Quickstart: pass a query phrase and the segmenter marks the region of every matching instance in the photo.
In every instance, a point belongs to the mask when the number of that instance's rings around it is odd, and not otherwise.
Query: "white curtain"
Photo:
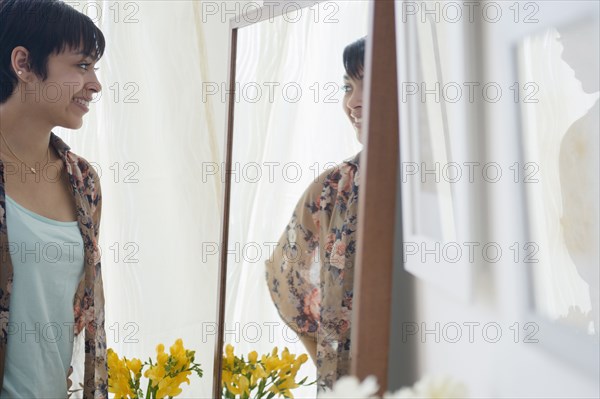
[[[214,344],[213,328],[216,318],[217,279],[218,259],[216,255],[202,257],[202,243],[219,240],[221,188],[218,179],[202,179],[203,164],[221,161],[223,126],[215,122],[223,119],[223,104],[202,99],[203,81],[225,81],[226,51],[210,54],[209,42],[226,42],[227,26],[219,21],[202,22],[202,4],[197,1],[100,2],[81,2],[79,8],[98,22],[107,39],[107,53],[98,65],[103,89],[101,98],[93,105],[82,129],[74,132],[57,131],[76,152],[93,162],[101,176],[103,195],[101,242],[106,302],[106,325],[108,345],[122,356],[155,359],[155,346],[163,342],[167,348],[178,338],[182,338],[186,347],[196,350],[196,360],[202,364],[205,374],[203,380],[192,379],[190,387],[184,386],[184,397],[211,397]]]
[[[227,73],[229,20],[233,12],[246,10],[247,2],[164,1],[114,2],[89,0],[70,3],[94,19],[107,37],[107,51],[98,66],[103,91],[78,131],[55,130],[75,151],[93,163],[101,175],[103,195],[101,242],[106,302],[106,324],[108,344],[123,357],[154,358],[156,344],[163,343],[167,348],[180,337],[187,348],[196,350],[196,360],[202,364],[206,377],[183,388],[182,397],[211,398],[216,311],[218,256],[213,249],[220,239],[222,183],[218,175],[212,175],[213,166],[221,167],[223,160],[225,108],[221,89]],[[322,171],[326,162],[339,162],[360,150],[355,135],[342,112],[341,95],[336,93],[331,104],[323,99],[334,92],[329,82],[340,85],[343,72],[341,55],[344,46],[367,33],[367,1],[347,1],[322,9],[323,15],[307,14],[299,22],[270,24],[241,33],[239,65],[255,75],[243,77],[247,81],[296,82],[304,89],[300,102],[274,101],[254,115],[236,114],[236,118],[249,122],[242,130],[236,125],[236,149],[244,148],[238,162],[294,161],[302,165],[302,177],[294,184],[279,178],[276,183],[234,187],[231,239],[240,243],[277,241],[297,199],[317,171]],[[236,321],[240,327],[236,352],[269,352],[273,346],[287,346],[296,353],[303,352],[290,330],[282,336],[282,324],[269,297],[264,277],[264,260],[269,254],[264,250],[259,261],[231,263],[228,278],[227,317],[228,341],[232,341]],[[259,324],[264,338],[255,342],[252,322]],[[295,396],[314,396],[314,386]],[[305,366],[305,373],[314,377],[314,366]],[[265,338],[273,327],[274,339]],[[208,93],[215,86],[220,88],[217,94]],[[278,329],[265,323],[279,323]]]

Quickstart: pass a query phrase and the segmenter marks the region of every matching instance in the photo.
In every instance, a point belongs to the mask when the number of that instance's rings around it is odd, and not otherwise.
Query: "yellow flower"
[[[261,364],[256,364],[256,368],[251,372],[251,385],[258,385],[261,379],[265,379],[269,376],[268,375],[265,370]]]
[[[149,369],[144,372],[144,376],[150,380],[150,390],[147,397],[155,399],[178,396],[182,391],[181,384],[185,383],[190,384],[189,376],[194,372],[202,378],[202,371],[200,364],[194,363],[195,351],[186,350],[180,338],[170,347],[170,352],[166,354],[164,345],[160,344],[156,346],[157,360]],[[138,393],[144,396],[140,389],[140,380],[143,368],[146,363],[142,363],[139,359],[120,359],[113,349],[108,349],[107,354],[107,362],[109,369],[108,383],[110,392],[115,394],[115,399],[129,399],[138,398]]]
[[[224,361],[222,367],[222,386],[225,396],[238,398],[275,396],[293,398],[291,390],[300,386],[296,381],[296,376],[302,364],[308,360],[308,356],[305,354],[297,357],[286,348],[280,353],[276,346],[271,352],[260,357],[256,351],[248,353],[247,360],[234,356],[234,347],[228,344],[225,348]],[[257,391],[260,386],[265,387],[266,391],[259,396]],[[301,385],[309,385],[302,383]]]
[[[173,397],[179,395],[182,391],[180,385],[185,382],[189,385],[190,383],[188,376],[192,374],[191,365],[195,352],[186,350],[181,339],[179,339],[170,347],[169,354],[164,352],[164,345],[161,344],[157,346],[157,364],[151,367],[144,375],[150,379],[152,388],[157,388],[156,394],[156,398]]]
[[[305,363],[308,359],[308,355],[306,354],[302,354],[298,357],[297,362],[298,360],[299,364],[301,364]]]
[[[281,360],[276,356],[271,356],[269,357],[264,357],[263,363],[265,367],[267,374],[270,374],[275,371],[279,370],[282,364]]]
[[[130,370],[127,366],[127,362],[125,358],[122,361],[112,349],[107,350],[107,363],[109,370],[108,387],[108,391],[115,394],[116,399],[127,398],[131,398],[135,397],[132,387],[133,382],[130,374]]]
[[[301,359],[301,363],[305,363],[308,359],[308,355],[306,354],[302,354],[297,358],[300,359]]]
[[[141,376],[142,362],[138,359],[134,358],[126,361],[127,368],[137,377],[135,378],[140,378]]]
[[[249,387],[250,383],[246,377],[242,375],[236,374],[232,376],[231,381],[232,382],[226,383],[226,387],[232,394],[236,395],[242,395],[247,394],[248,396],[250,392]]]
[[[258,357],[258,353],[255,351],[253,351],[248,354],[248,359],[251,364],[255,364],[257,361]]]
[[[232,374],[231,372],[227,370],[223,370],[222,373],[221,379],[224,384],[229,383],[231,383],[232,379]]]
[[[175,366],[175,370],[187,370],[189,367],[191,359],[188,356],[188,351],[185,350],[182,339],[177,339],[174,345],[170,347],[170,351],[171,357]]]
[[[166,375],[166,369],[165,367],[168,360],[168,355],[164,351],[164,344],[160,344],[156,346],[157,358],[157,364],[149,368],[144,374],[145,377],[150,379],[151,385],[154,389],[158,384]]]
[[[192,374],[189,372],[183,372],[185,373],[180,373],[173,377],[167,377],[161,381],[158,385],[159,388],[157,392],[157,399],[165,398],[165,396],[174,397],[178,395],[182,392],[180,385],[185,381],[189,386],[190,382],[186,375]]]
[[[269,391],[286,397],[293,398],[293,395],[290,390],[298,387],[299,385],[295,382],[293,378],[289,378],[285,379],[282,379],[278,381],[272,386],[269,389]]]
[[[226,364],[229,368],[233,368],[234,364],[235,357],[234,354],[234,349],[232,345],[228,344],[227,343],[225,350],[226,354],[225,355],[225,359],[224,359]]]

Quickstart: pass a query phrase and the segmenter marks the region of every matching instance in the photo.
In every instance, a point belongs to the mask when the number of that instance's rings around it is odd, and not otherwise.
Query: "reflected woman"
[[[104,302],[98,242],[101,207],[101,195],[98,175],[87,161],[73,153],[61,139],[51,132],[57,126],[79,130],[94,94],[102,91],[94,67],[104,52],[105,39],[91,19],[59,0],[0,0],[0,398],[66,398],[70,387],[69,374],[74,369],[72,390],[83,390],[83,398],[107,398],[106,341],[104,327]]]
[[[298,333],[316,364],[319,391],[330,386],[338,379],[350,372],[350,337],[352,310],[354,262],[356,249],[359,171],[359,153],[357,155],[335,167],[326,171],[308,187],[299,201],[272,257],[267,262],[267,281],[272,298],[283,320]],[[362,95],[365,43],[365,37],[345,47],[343,58],[345,70],[343,110],[354,127],[360,141],[362,124]]]

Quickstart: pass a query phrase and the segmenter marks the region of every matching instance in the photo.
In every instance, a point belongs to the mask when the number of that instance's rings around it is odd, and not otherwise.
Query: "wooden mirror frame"
[[[366,110],[364,148],[362,152],[359,200],[359,224],[357,236],[357,260],[355,272],[355,281],[351,356],[352,360],[351,373],[362,379],[369,375],[376,375],[382,393],[387,387],[387,376],[391,318],[392,276],[393,272],[396,199],[399,153],[398,95],[396,90],[389,90],[397,87],[395,15],[395,1],[385,0],[373,0],[369,5],[369,30],[365,60],[365,85],[363,106]],[[218,280],[217,319],[217,333],[214,357],[213,384],[213,398],[221,397],[221,379],[224,333],[231,184],[235,94],[235,84],[238,29],[282,15],[287,4],[282,0],[232,19],[230,23],[228,75],[227,81],[228,91],[226,112],[225,173],[222,208],[221,244]],[[309,0],[295,3],[302,9],[327,0]],[[370,136],[368,132],[378,132]]]
[[[395,1],[377,0],[370,3],[370,17],[365,58],[365,74],[363,107],[366,111],[366,133],[363,139],[364,148],[361,158],[357,247],[357,260],[355,268],[355,290],[351,342],[352,374],[362,380],[370,375],[376,376],[381,395],[388,387],[388,371],[392,307],[392,291],[395,233],[397,205],[397,188],[399,165],[399,117],[398,98],[395,17]]]

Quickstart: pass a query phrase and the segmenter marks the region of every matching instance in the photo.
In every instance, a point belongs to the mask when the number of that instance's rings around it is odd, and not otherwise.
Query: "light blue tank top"
[[[72,356],[74,316],[73,311],[73,298],[84,270],[84,246],[77,222],[61,222],[46,218],[24,208],[6,195],[6,216],[10,254],[14,270],[8,327],[8,337],[3,385],[0,398],[66,398],[67,388],[66,379]]]

